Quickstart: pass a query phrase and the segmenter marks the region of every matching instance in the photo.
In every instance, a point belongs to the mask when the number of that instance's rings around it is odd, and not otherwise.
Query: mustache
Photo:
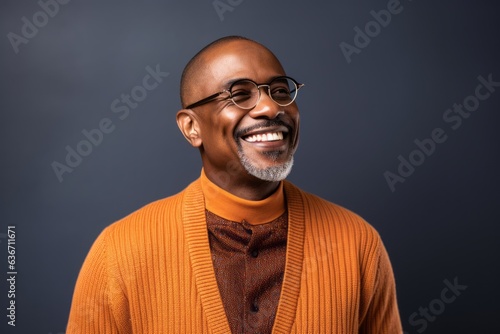
[[[266,120],[248,127],[241,129],[237,130],[234,135],[235,139],[237,139],[249,132],[257,129],[269,127],[279,126],[283,126],[287,128],[290,133],[293,129],[293,127],[282,119],[280,114],[277,118],[270,120]]]

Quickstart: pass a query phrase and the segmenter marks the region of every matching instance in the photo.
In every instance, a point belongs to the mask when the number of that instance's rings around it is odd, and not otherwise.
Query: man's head
[[[282,78],[286,74],[279,61],[270,50],[258,43],[242,37],[230,36],[218,40],[208,45],[192,58],[184,70],[181,81],[181,102],[184,109],[180,110],[177,115],[177,122],[182,133],[192,146],[199,147],[206,175],[216,184],[220,173],[231,174],[231,180],[226,180],[227,184],[217,184],[225,189],[263,182],[276,182],[285,178],[290,171],[293,161],[293,155],[297,147],[299,130],[299,113],[296,103],[284,96],[286,84],[291,84],[291,95],[295,94],[295,83],[288,79]],[[266,85],[273,81],[270,98],[268,86],[259,87],[260,97],[254,94],[256,106],[248,105],[248,100],[241,100],[241,85],[233,82],[243,79]],[[209,102],[195,103],[213,95]],[[243,87],[254,87],[251,82],[245,81]],[[230,87],[233,83],[231,94],[227,91]],[[234,101],[245,107],[241,109]]]

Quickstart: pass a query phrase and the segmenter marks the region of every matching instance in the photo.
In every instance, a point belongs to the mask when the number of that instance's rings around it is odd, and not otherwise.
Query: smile
[[[278,141],[283,139],[284,135],[282,131],[275,131],[277,132],[272,132],[256,134],[245,136],[242,139],[248,142],[265,142]]]

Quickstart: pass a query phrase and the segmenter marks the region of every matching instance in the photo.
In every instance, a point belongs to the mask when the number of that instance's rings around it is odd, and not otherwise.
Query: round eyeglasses
[[[229,96],[220,101],[229,99],[237,106],[242,109],[252,109],[258,104],[261,94],[260,87],[267,87],[268,94],[272,100],[280,106],[287,106],[294,102],[297,96],[298,90],[304,85],[289,77],[285,76],[275,77],[269,84],[259,84],[249,79],[244,79],[238,80],[232,83],[229,88],[198,101],[185,107],[185,109],[191,109],[206,104],[215,100],[222,94],[229,93]]]

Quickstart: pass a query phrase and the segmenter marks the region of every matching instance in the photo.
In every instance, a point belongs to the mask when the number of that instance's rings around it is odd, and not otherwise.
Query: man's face
[[[241,109],[230,100],[218,100],[196,108],[195,112],[199,119],[200,133],[202,141],[201,152],[205,173],[213,180],[224,176],[227,182],[239,182],[258,179],[268,181],[279,181],[287,176],[293,163],[293,155],[298,144],[299,122],[299,112],[295,102],[285,107],[279,106],[269,97],[267,88],[262,87],[259,101],[255,107],[249,110]],[[206,67],[202,72],[195,95],[190,101],[198,100],[228,88],[231,82],[238,79],[250,79],[259,84],[267,84],[274,78],[286,74],[275,57],[260,45],[247,41],[231,41],[210,51],[203,57]],[[229,94],[225,93],[219,98],[222,99]],[[231,180],[227,179],[229,173]]]

